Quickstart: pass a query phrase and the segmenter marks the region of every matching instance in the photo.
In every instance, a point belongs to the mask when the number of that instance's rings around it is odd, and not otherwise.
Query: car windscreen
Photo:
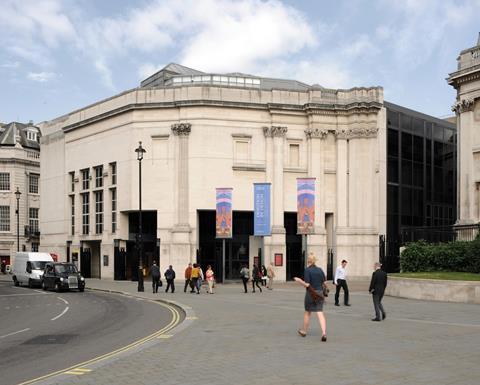
[[[32,270],[33,269],[43,270],[45,269],[46,261],[31,261]]]
[[[77,273],[77,270],[75,265],[55,265],[55,271],[60,274],[65,273],[71,274],[72,273]]]

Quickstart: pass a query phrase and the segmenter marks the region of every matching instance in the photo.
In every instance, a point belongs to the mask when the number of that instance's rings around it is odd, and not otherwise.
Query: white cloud
[[[188,66],[205,70],[219,72],[236,71],[251,72],[257,69],[260,63],[288,56],[299,52],[303,49],[315,46],[316,40],[314,32],[303,15],[293,8],[276,1],[269,1],[265,2],[254,0],[240,2],[224,1],[195,2],[191,4],[188,11],[190,20],[195,26],[195,32],[188,37],[181,56],[181,62]]]
[[[38,73],[32,72],[27,73],[27,78],[34,81],[43,83],[51,80],[55,78],[57,74],[50,72],[36,72]]]
[[[3,68],[7,68],[14,69],[19,67],[20,66],[20,62],[16,61],[12,62],[7,62],[0,64],[0,67]]]
[[[112,73],[110,69],[105,63],[102,59],[97,59],[94,64],[95,67],[101,76],[103,82],[105,86],[113,90],[115,89],[114,84],[112,78]]]

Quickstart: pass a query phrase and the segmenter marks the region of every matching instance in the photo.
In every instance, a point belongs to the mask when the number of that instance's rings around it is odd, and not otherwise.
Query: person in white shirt
[[[348,262],[342,259],[341,266],[337,267],[335,274],[334,281],[335,286],[336,284],[335,302],[335,306],[340,306],[339,301],[340,289],[343,288],[344,292],[344,302],[345,306],[350,306],[349,301],[349,292],[347,283],[346,278],[347,277],[346,266]]]

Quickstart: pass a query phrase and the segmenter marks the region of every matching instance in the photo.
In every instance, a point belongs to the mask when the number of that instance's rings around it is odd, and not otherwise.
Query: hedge
[[[423,240],[407,244],[400,257],[400,267],[402,272],[420,272],[443,271],[450,271],[480,273],[480,239],[478,238],[473,241],[468,242],[464,241],[457,241],[446,243],[430,244]]]

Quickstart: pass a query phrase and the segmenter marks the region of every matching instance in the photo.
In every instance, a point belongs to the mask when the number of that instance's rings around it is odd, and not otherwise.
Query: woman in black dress
[[[323,305],[324,301],[323,294],[323,285],[326,279],[323,270],[315,265],[316,259],[313,253],[310,253],[307,258],[307,267],[304,274],[304,280],[294,276],[294,280],[306,288],[305,298],[304,302],[305,308],[303,323],[303,329],[299,329],[298,332],[302,337],[305,337],[307,333],[309,325],[311,313],[314,312],[317,314],[322,332],[321,340],[325,342],[327,340],[326,333],[326,320],[323,311]],[[321,297],[320,300],[315,300],[309,292],[313,288],[317,294]]]

